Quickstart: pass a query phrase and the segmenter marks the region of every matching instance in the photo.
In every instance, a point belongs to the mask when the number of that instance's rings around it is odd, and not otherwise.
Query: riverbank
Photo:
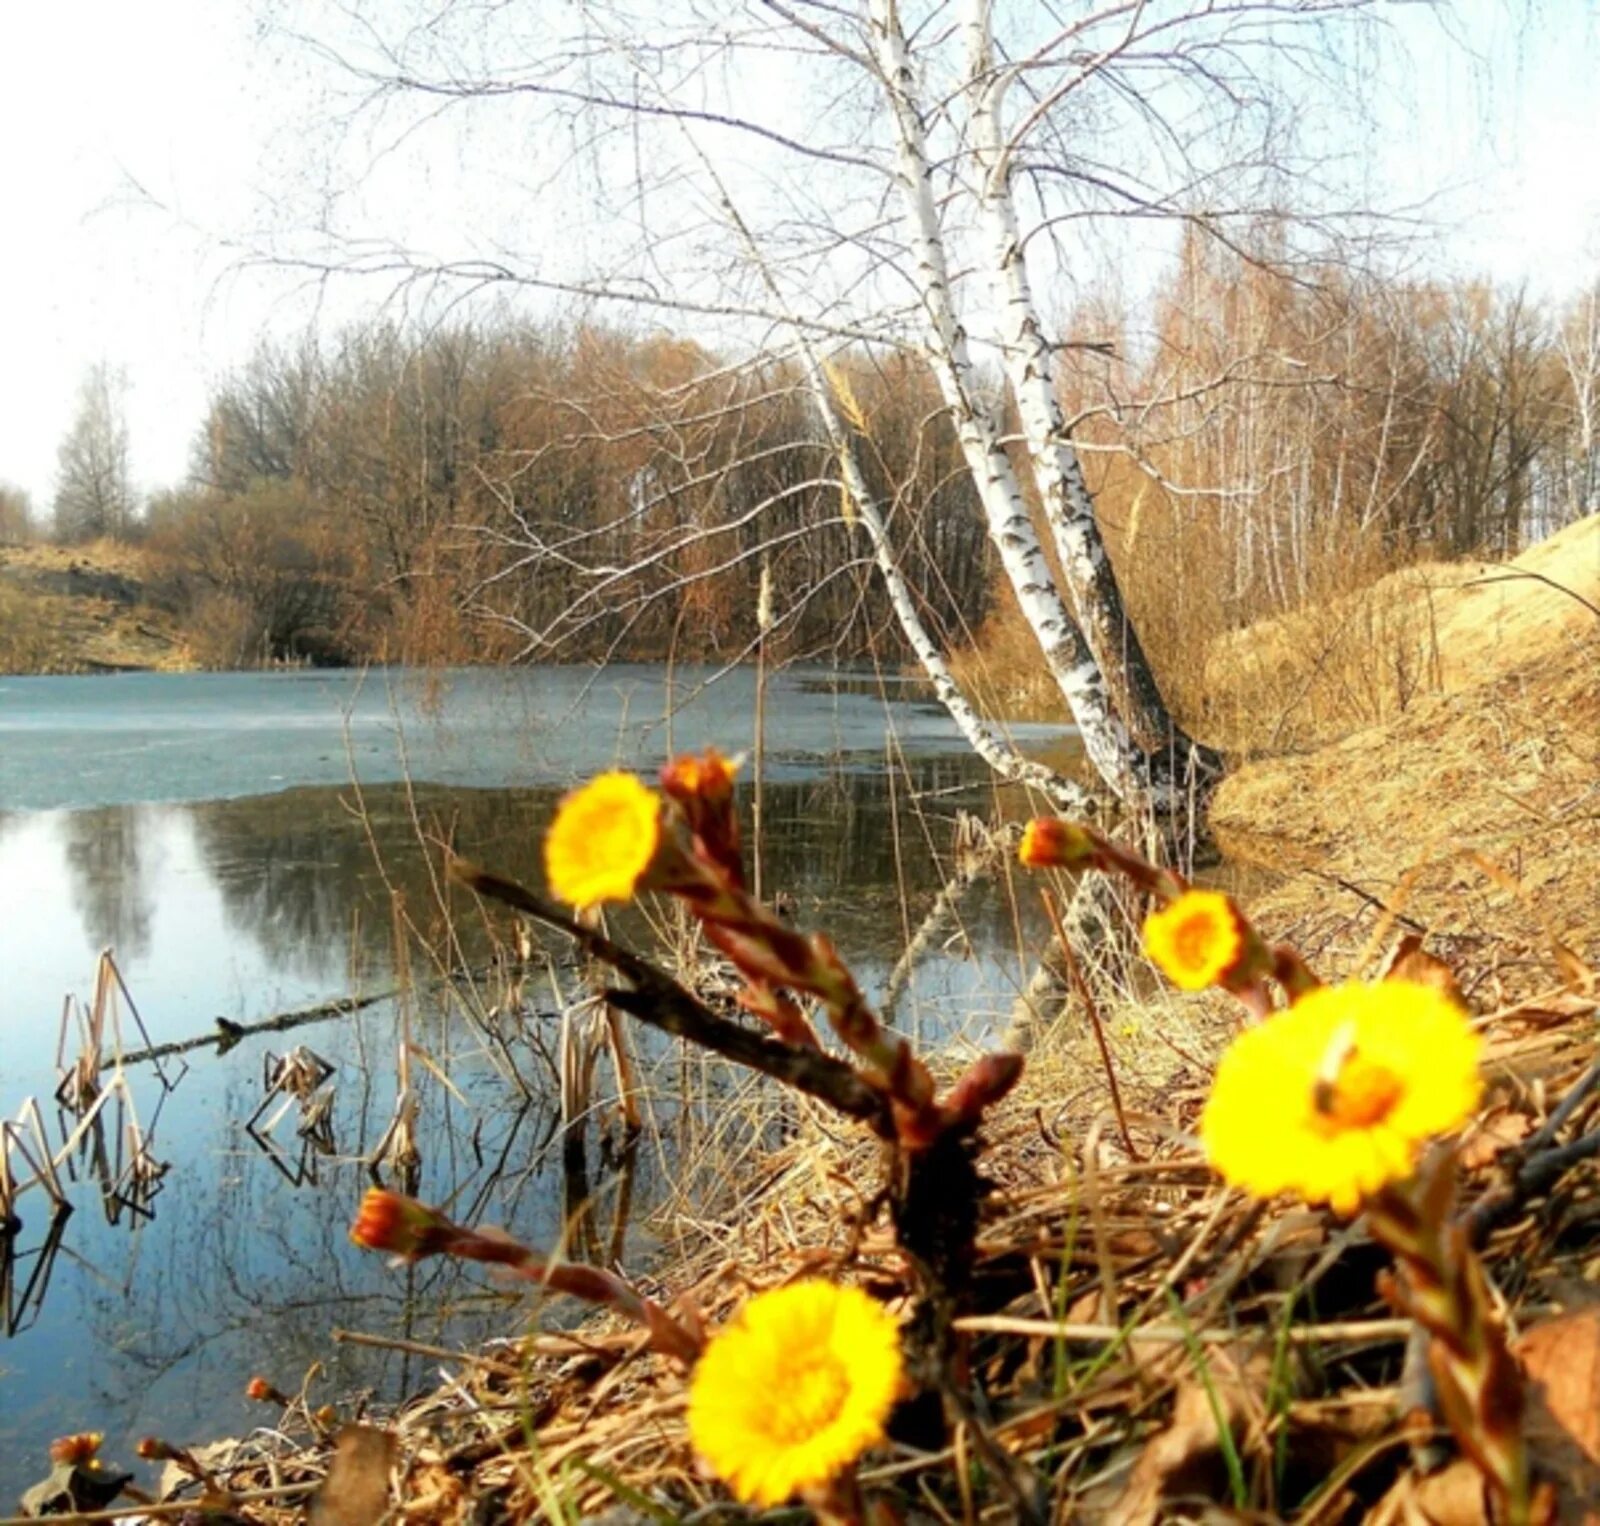
[[[36,545],[0,547],[0,672],[19,674],[65,674],[138,671],[190,671],[197,666],[175,613],[157,596],[152,561],[140,548],[101,541],[81,546]]]
[[[1592,964],[1600,962],[1600,898],[1594,894],[1593,865],[1600,860],[1600,516],[1592,515],[1499,573],[1486,569],[1447,586],[1402,575],[1380,593],[1397,628],[1428,632],[1430,686],[1403,696],[1394,687],[1372,692],[1380,721],[1342,726],[1330,741],[1245,763],[1227,778],[1212,800],[1211,823],[1228,853],[1284,872],[1258,909],[1270,929],[1293,931],[1313,953],[1353,954],[1389,911],[1398,926],[1429,937],[1452,956],[1491,966],[1495,1000],[1523,991],[1559,944]],[[1267,672],[1274,649],[1290,662],[1287,634],[1275,629],[1250,646]]]
[[[1121,1008],[1103,1007],[1104,1057],[1079,999],[1031,1053],[1020,1089],[992,1114],[983,1165],[995,1188],[980,1235],[968,1353],[989,1408],[939,1446],[907,1433],[871,1459],[867,1486],[935,1519],[1018,1519],[994,1468],[1004,1454],[1044,1481],[1056,1518],[1154,1525],[1187,1499],[1232,1500],[1266,1520],[1410,1519],[1481,1526],[1486,1516],[1433,1509],[1398,1446],[1406,1327],[1373,1293],[1378,1254],[1363,1230],[1280,1204],[1257,1215],[1215,1187],[1191,1140],[1215,1059],[1236,1029],[1233,1004],[1217,992],[1176,996],[1145,980]],[[1490,1209],[1529,1163],[1514,1152],[1570,1098],[1569,1135],[1580,1142],[1597,1122],[1588,1095],[1600,945],[1592,887],[1600,808],[1600,631],[1507,612],[1491,641],[1484,621],[1463,622],[1461,644],[1439,648],[1461,679],[1322,746],[1246,764],[1218,791],[1212,819],[1232,849],[1282,876],[1249,910],[1267,934],[1291,940],[1327,979],[1378,971],[1408,933],[1446,962],[1483,1023],[1490,1088],[1462,1152],[1461,1202]],[[336,1337],[336,1351],[369,1342],[422,1363],[404,1401],[370,1405],[294,1371],[266,1373],[288,1400],[198,1456],[230,1491],[279,1490],[241,1510],[264,1526],[287,1523],[343,1450],[334,1433],[349,1422],[385,1437],[375,1496],[424,1521],[731,1518],[687,1446],[682,1375],[607,1317],[571,1329],[572,1307],[536,1297],[502,1305],[505,1340],[464,1348],[362,1326]],[[745,1130],[742,1149],[724,1149],[728,1121],[773,1101],[743,1092],[717,1107],[694,1190],[666,1194],[648,1222],[659,1271],[646,1290],[717,1325],[754,1292],[809,1272],[862,1283],[901,1312],[909,1307],[913,1275],[870,1205],[885,1166],[875,1144],[807,1107],[788,1107],[779,1134]],[[1557,1315],[1583,1320],[1570,1295],[1592,1272],[1592,1179],[1581,1171],[1541,1191],[1536,1214],[1513,1199],[1488,1255],[1515,1322],[1539,1335]],[[840,851],[859,870],[872,844],[884,855],[866,881],[891,883],[890,833],[874,822]],[[799,922],[840,932],[836,912],[802,895]],[[1540,1385],[1558,1397],[1573,1385],[1549,1361],[1547,1338]],[[356,1251],[336,1240],[321,1249],[342,1278]],[[545,1250],[567,1235],[506,1221]],[[1122,1119],[1112,1103],[1106,1069],[1119,1078]]]
[[[1132,1159],[1107,1109],[1064,1110],[1062,1096],[1082,1092],[1081,1058],[1046,1044],[984,1132],[984,1168],[995,1185],[979,1235],[973,1294],[958,1326],[986,1407],[938,1443],[909,1415],[864,1462],[859,1481],[893,1521],[1027,1520],[1155,1526],[1231,1501],[1249,1521],[1491,1526],[1475,1473],[1460,1459],[1424,1476],[1410,1470],[1397,1419],[1412,1402],[1403,1366],[1410,1327],[1373,1290],[1382,1255],[1364,1228],[1281,1203],[1262,1211],[1217,1187],[1187,1135],[1206,1093],[1203,1065],[1151,1107],[1128,1102]],[[674,1360],[650,1352],[639,1329],[609,1314],[570,1325],[571,1303],[534,1294],[505,1314],[506,1336],[467,1350],[358,1329],[333,1332],[334,1351],[369,1343],[406,1352],[424,1366],[414,1396],[396,1407],[323,1402],[324,1384],[264,1381],[261,1428],[192,1449],[195,1460],[260,1526],[292,1526],[309,1491],[369,1507],[327,1519],[372,1521],[384,1509],[428,1526],[491,1520],[643,1526],[676,1521],[802,1520],[794,1511],[740,1511],[695,1462],[688,1434],[686,1380]],[[1560,1477],[1562,1520],[1586,1526],[1600,1485],[1594,1416],[1581,1368],[1598,1335],[1581,1293],[1592,1248],[1583,1171],[1540,1187],[1542,1231],[1530,1234],[1506,1151],[1567,1100],[1581,1117],[1592,1051],[1593,998],[1556,1019],[1546,1010],[1500,1011],[1487,1026],[1490,1093],[1459,1154],[1459,1200],[1486,1224],[1516,1228],[1490,1241],[1487,1264],[1508,1305],[1530,1378],[1535,1461]],[[812,1275],[859,1284],[903,1316],[914,1307],[914,1278],[886,1225],[861,1211],[885,1169],[880,1151],[864,1134],[802,1109],[788,1143],[741,1160],[714,1212],[703,1201],[673,1203],[660,1215],[664,1271],[639,1286],[662,1305],[720,1328],[755,1294]],[[195,1497],[199,1488],[183,1467],[168,1464],[156,1488],[163,1497]]]

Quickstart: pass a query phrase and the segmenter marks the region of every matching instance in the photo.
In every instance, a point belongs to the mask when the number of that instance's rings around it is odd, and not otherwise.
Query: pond
[[[104,1058],[349,996],[368,1004],[312,1024],[101,1071],[104,1130],[60,1168],[71,1215],[57,1220],[43,1185],[24,1191],[0,1248],[0,1506],[41,1475],[49,1439],[74,1430],[104,1429],[108,1459],[126,1462],[144,1433],[189,1443],[272,1421],[243,1391],[256,1372],[293,1392],[311,1369],[314,1400],[395,1399],[426,1382],[439,1364],[395,1349],[331,1343],[333,1328],[443,1346],[525,1328],[536,1306],[487,1276],[430,1263],[402,1272],[350,1247],[344,1233],[395,1110],[402,1056],[419,1106],[420,1194],[545,1246],[560,1240],[581,1183],[562,1169],[554,1063],[560,1017],[550,973],[536,971],[518,992],[491,959],[510,924],[438,881],[439,842],[536,886],[540,833],[560,792],[588,772],[618,764],[652,772],[671,748],[751,748],[754,675],[631,667],[412,674],[136,675],[78,679],[0,679],[0,1118],[17,1121],[32,1096],[52,1149],[74,1125],[56,1103],[60,1058],[71,1061],[103,948],[126,985],[105,1008]],[[943,714],[913,686],[794,668],[773,677],[767,707],[762,871],[805,927],[827,927],[871,993],[880,994],[911,930],[945,881],[957,808],[993,812],[994,787]],[[759,1112],[717,1104],[727,1078],[686,1073],[671,1045],[635,1033],[648,1127],[625,1171],[616,1162],[612,1072],[602,1056],[586,1166],[595,1204],[580,1251],[650,1265],[650,1211],[694,1184],[682,1166],[760,1143]],[[1004,1018],[1041,936],[1035,917],[1003,877],[966,900],[959,933],[919,967],[895,1018],[926,1037],[984,1039]],[[311,1145],[297,1135],[300,1109],[267,1089],[267,1067],[298,1045],[333,1068]],[[130,1174],[127,1124],[136,1121],[162,1174]],[[1062,745],[1059,728],[1018,728],[1029,750]],[[61,1055],[64,996],[78,998]]]

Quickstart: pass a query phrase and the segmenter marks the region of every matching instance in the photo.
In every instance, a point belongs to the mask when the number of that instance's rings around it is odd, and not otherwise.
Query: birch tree
[[[382,173],[408,176],[449,161],[495,214],[459,239],[383,217],[372,195],[342,198],[319,185],[313,233],[286,234],[271,257],[317,275],[368,276],[451,301],[483,289],[529,301],[572,300],[645,321],[691,321],[718,356],[797,366],[812,394],[819,435],[908,645],[972,744],[1005,776],[1041,783],[1041,774],[985,722],[949,671],[942,634],[927,627],[894,524],[865,470],[874,442],[832,380],[839,357],[896,355],[927,367],[956,437],[989,540],[1100,781],[1125,805],[1169,808],[1218,764],[1176,724],[1126,609],[1062,401],[1057,366],[1074,342],[1069,315],[1112,257],[1148,260],[1161,243],[1126,239],[1120,230],[1179,224],[1226,242],[1264,209],[1295,230],[1284,257],[1298,260],[1347,232],[1322,206],[1351,205],[1334,181],[1294,155],[1294,101],[1354,110],[1358,101],[1338,25],[1370,9],[1364,0],[1319,0],[1286,8],[1270,0],[1113,0],[1071,9],[991,0],[584,0],[558,9],[443,5],[402,23],[392,6],[307,7],[298,37],[360,96],[342,131]],[[577,590],[616,572],[567,549]],[[643,522],[662,505],[647,489],[632,510]],[[1059,779],[1047,787],[1062,802],[1077,794]],[[488,146],[515,147],[514,170]]]
[[[58,448],[58,470],[54,501],[55,534],[62,540],[85,540],[100,536],[121,537],[127,534],[134,515],[134,499],[130,479],[128,434],[117,396],[121,382],[104,364],[93,367],[81,386],[74,422]]]

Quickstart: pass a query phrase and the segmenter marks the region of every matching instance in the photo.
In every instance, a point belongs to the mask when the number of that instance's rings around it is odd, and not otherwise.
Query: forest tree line
[[[205,663],[409,661],[737,658],[754,648],[767,580],[771,645],[781,655],[899,658],[901,649],[798,363],[780,356],[745,362],[679,335],[501,318],[412,331],[381,323],[291,345],[267,344],[213,392],[186,483],[131,511],[125,445],[102,376],[86,387],[78,424],[63,444],[55,526],[61,538],[142,537]],[[1407,282],[1293,267],[1281,249],[1237,250],[1189,238],[1143,326],[1109,300],[1084,305],[1067,324],[1061,389],[1132,614],[1159,670],[1199,640],[1362,583],[1410,560],[1474,554],[1499,558],[1595,508],[1600,476],[1600,281],[1559,307],[1480,283]],[[970,646],[1009,603],[947,413],[916,355],[844,350],[833,367],[905,572],[929,624],[955,648]],[[19,534],[16,495],[0,496],[0,539]],[[120,449],[122,490],[105,484]]]

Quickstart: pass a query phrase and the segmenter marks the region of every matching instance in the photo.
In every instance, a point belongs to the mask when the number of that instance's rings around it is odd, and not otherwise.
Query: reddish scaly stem
[[[1532,1490],[1522,1424],[1523,1383],[1490,1300],[1480,1262],[1461,1230],[1448,1222],[1453,1161],[1446,1158],[1420,1188],[1385,1187],[1367,1202],[1369,1224],[1375,1237],[1395,1255],[1398,1272],[1381,1280],[1383,1293],[1403,1313],[1416,1320],[1430,1338],[1429,1355],[1443,1417],[1463,1451],[1486,1478],[1511,1526],[1529,1526],[1543,1519],[1543,1502]]]
[[[653,1347],[690,1365],[698,1358],[703,1341],[620,1276],[598,1268],[574,1263],[552,1263],[499,1231],[478,1231],[459,1226],[438,1210],[402,1195],[375,1188],[368,1191],[349,1235],[362,1248],[391,1252],[407,1262],[438,1254],[503,1267],[514,1276],[593,1303],[609,1305],[633,1318],[648,1331]]]

